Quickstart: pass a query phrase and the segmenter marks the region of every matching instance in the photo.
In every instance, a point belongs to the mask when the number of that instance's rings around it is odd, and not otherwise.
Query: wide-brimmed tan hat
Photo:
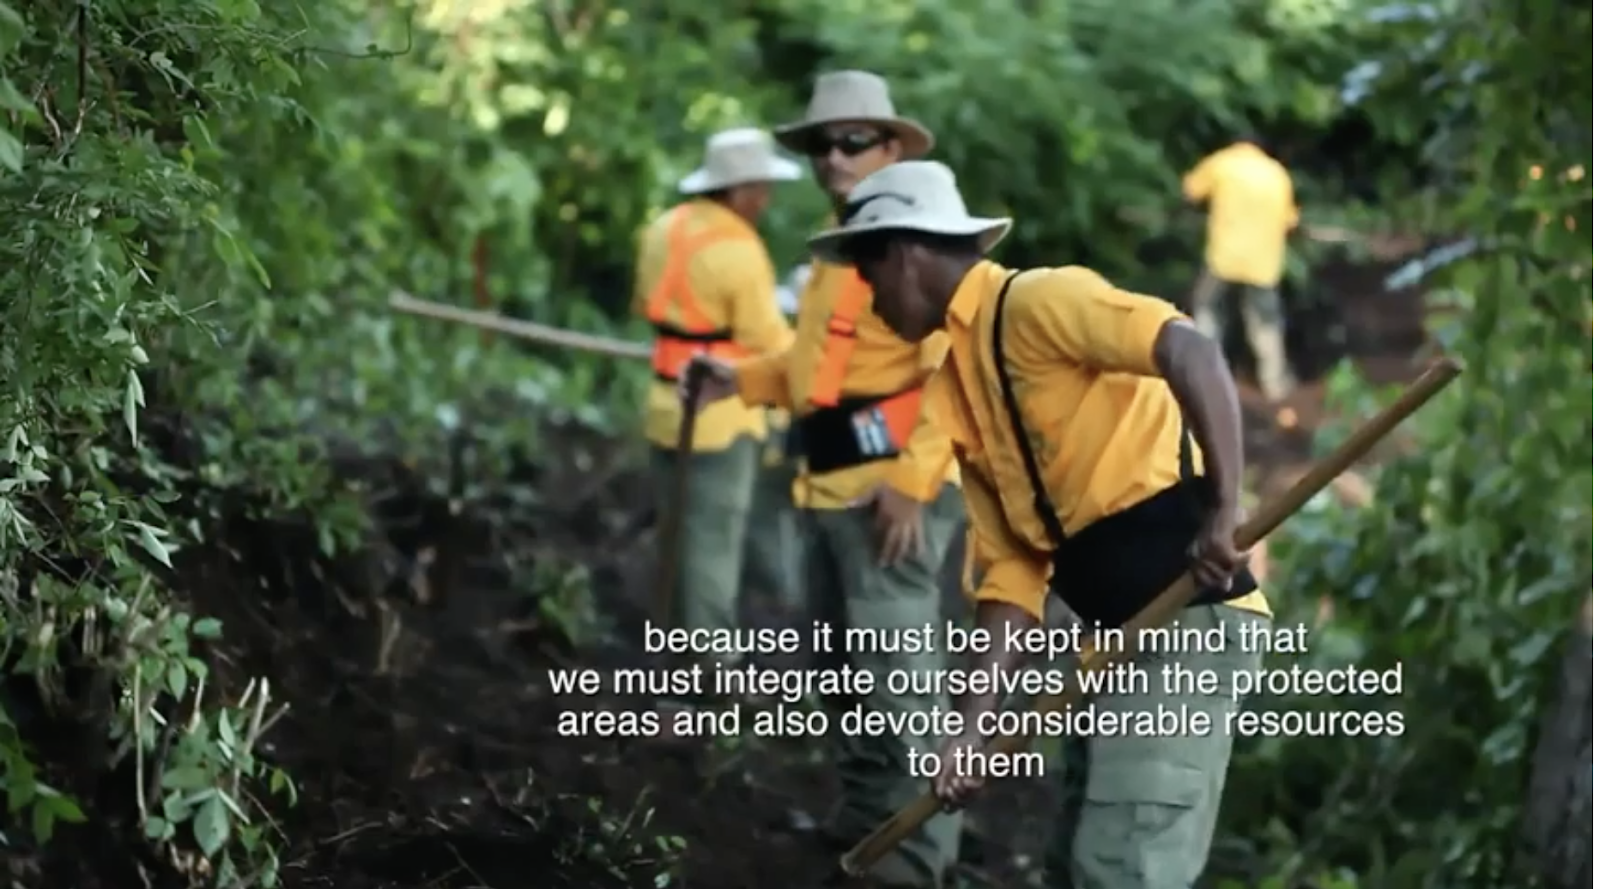
[[[850,192],[837,227],[812,237],[808,244],[814,255],[826,262],[840,264],[848,262],[843,246],[855,236],[880,231],[908,231],[957,236],[975,236],[982,251],[986,253],[1002,240],[1012,227],[1012,219],[1002,217],[974,217],[969,214],[951,170],[942,163],[931,161],[909,161],[892,164],[866,177]]]
[[[772,137],[764,131],[756,128],[737,128],[717,132],[707,139],[703,165],[678,182],[679,192],[686,195],[699,195],[739,185],[761,182],[792,181],[801,178],[802,169],[798,164],[779,155],[776,151]]]
[[[825,73],[818,76],[803,120],[775,128],[774,134],[779,143],[791,151],[804,152],[809,135],[820,127],[838,123],[865,123],[880,126],[892,131],[903,146],[905,159],[919,158],[927,154],[936,143],[933,134],[919,121],[898,115],[891,98],[888,83],[880,76],[866,71],[847,70]]]

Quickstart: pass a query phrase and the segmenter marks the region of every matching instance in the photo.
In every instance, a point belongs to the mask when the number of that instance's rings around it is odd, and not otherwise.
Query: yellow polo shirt
[[[1209,202],[1206,254],[1206,263],[1211,272],[1225,281],[1270,288],[1279,284],[1285,267],[1287,234],[1299,223],[1292,179],[1285,167],[1253,144],[1239,143],[1209,155],[1184,177],[1183,190],[1187,199]]]
[[[1154,343],[1164,324],[1184,316],[1165,301],[1118,290],[1095,272],[1078,266],[1028,272],[1013,280],[1005,308],[1005,347],[1011,383],[1051,499],[1067,535],[1175,485],[1180,479],[1177,448],[1182,422],[1179,406],[1154,364]],[[972,593],[976,600],[1010,602],[1042,620],[1052,567],[1053,544],[1034,510],[1032,486],[1011,432],[991,349],[995,300],[1010,271],[991,261],[982,261],[964,279],[948,308],[946,328],[950,341],[950,358],[928,384],[923,412],[949,431],[961,470],[969,525],[968,577],[982,576]],[[1227,603],[1249,612],[1271,614],[1266,597],[1258,590]]]

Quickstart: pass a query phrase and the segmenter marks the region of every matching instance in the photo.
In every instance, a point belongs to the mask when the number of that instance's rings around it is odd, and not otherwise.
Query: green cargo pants
[[[797,463],[782,456],[781,442],[768,441],[756,475],[745,548],[742,588],[758,598],[785,609],[800,609],[804,602],[800,579],[802,550],[798,512],[793,499],[793,486],[797,470]]]
[[[1224,731],[1227,715],[1238,707],[1227,695],[1232,671],[1258,669],[1262,655],[1243,651],[1241,639],[1243,627],[1269,619],[1222,605],[1189,607],[1180,615],[1179,626],[1186,628],[1226,627],[1227,644],[1218,652],[1141,653],[1136,662],[1150,679],[1149,694],[1096,696],[1093,701],[1100,711],[1124,712],[1187,708],[1211,714],[1212,733],[1195,737],[1068,737],[1065,746],[1066,793],[1054,840],[1046,854],[1048,889],[1192,889],[1207,863],[1232,749],[1232,737]],[[1222,687],[1213,695],[1164,691],[1160,671],[1165,662],[1178,662],[1193,670],[1215,672]]]
[[[809,616],[833,626],[834,652],[817,654],[821,667],[835,667],[847,656],[855,668],[873,672],[876,688],[865,700],[837,699],[825,701],[833,730],[828,741],[841,785],[841,798],[824,825],[829,837],[851,846],[889,816],[927,789],[927,779],[911,777],[907,752],[937,752],[940,738],[915,736],[846,736],[837,730],[841,716],[856,704],[887,713],[924,711],[950,706],[946,696],[894,696],[884,687],[890,671],[939,671],[946,667],[946,654],[842,653],[845,627],[900,628],[942,627],[940,575],[945,556],[962,516],[959,490],[947,485],[935,501],[923,508],[925,547],[920,554],[888,567],[880,566],[872,508],[803,511],[805,549],[804,578]],[[945,870],[955,864],[961,823],[959,815],[939,815],[882,860],[870,876],[890,886],[939,887]]]
[[[726,451],[696,452],[690,458],[687,503],[680,527],[680,551],[674,597],[675,619],[679,626],[696,629],[731,629],[738,626],[738,595],[746,532],[760,445],[751,437],[740,437]],[[671,509],[675,495],[676,452],[652,447],[651,464],[659,510]]]
[[[1271,401],[1281,400],[1293,390],[1295,381],[1287,360],[1284,333],[1284,318],[1279,294],[1276,288],[1237,284],[1223,280],[1208,270],[1202,274],[1192,293],[1192,312],[1197,328],[1220,344],[1224,342],[1224,326],[1219,317],[1219,304],[1228,290],[1237,290],[1242,294],[1241,309],[1247,341],[1255,357],[1258,380],[1264,395]]]

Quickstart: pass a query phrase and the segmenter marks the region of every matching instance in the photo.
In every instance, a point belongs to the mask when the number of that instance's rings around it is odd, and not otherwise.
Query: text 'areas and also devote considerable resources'
[[[549,670],[551,689],[565,700],[556,731],[567,737],[821,737],[831,735],[951,738],[976,732],[983,736],[1203,736],[1218,731],[1241,737],[1398,736],[1405,732],[1404,714],[1393,702],[1403,691],[1403,668],[1310,667],[1294,656],[1308,653],[1305,626],[1275,628],[1263,621],[1201,628],[1178,625],[1133,631],[1076,626],[1011,628],[1000,634],[955,623],[893,630],[841,628],[818,622],[805,629],[684,630],[645,624],[644,649],[678,667]],[[1044,754],[1026,749],[1011,754],[974,750],[954,767],[990,777],[1043,775]],[[999,696],[1007,705],[969,719],[949,703],[968,695]],[[1033,710],[1033,698],[1064,694],[1081,682],[1080,704],[1058,709]],[[1081,652],[1127,651],[1130,655],[1100,669],[1077,669]],[[905,765],[911,773],[926,777],[938,771],[938,754],[910,751]],[[980,656],[1000,651],[1018,655],[1025,667],[1008,671]],[[759,662],[785,657],[802,663],[829,664],[807,668],[760,666]],[[949,663],[941,669],[902,669],[895,664],[926,662],[931,655]],[[659,707],[662,700],[713,701],[712,707]],[[1299,702],[1299,707],[1246,702],[1267,697]]]

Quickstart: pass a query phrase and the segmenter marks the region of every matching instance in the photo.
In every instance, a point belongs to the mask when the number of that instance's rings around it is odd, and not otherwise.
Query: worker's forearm
[[[1189,421],[1204,458],[1206,473],[1217,509],[1238,509],[1244,467],[1241,412],[1236,387],[1220,346],[1185,321],[1174,321],[1165,325],[1158,337],[1155,349],[1156,363]]]
[[[747,405],[771,407],[792,410],[795,406],[791,403],[787,377],[788,351],[768,353],[741,362],[734,367],[734,377],[738,395]]]
[[[973,655],[969,668],[976,672],[985,673],[993,671],[997,666],[1002,673],[1011,673],[1023,666],[1027,657],[1025,653],[1008,650],[1005,642],[1012,628],[1035,628],[1039,623],[1026,610],[1010,603],[994,601],[979,601],[975,609],[974,628],[986,630],[991,644],[988,650]],[[998,711],[1004,702],[1003,695],[999,688],[986,693],[962,695],[955,703],[967,726],[976,726],[980,715]]]

